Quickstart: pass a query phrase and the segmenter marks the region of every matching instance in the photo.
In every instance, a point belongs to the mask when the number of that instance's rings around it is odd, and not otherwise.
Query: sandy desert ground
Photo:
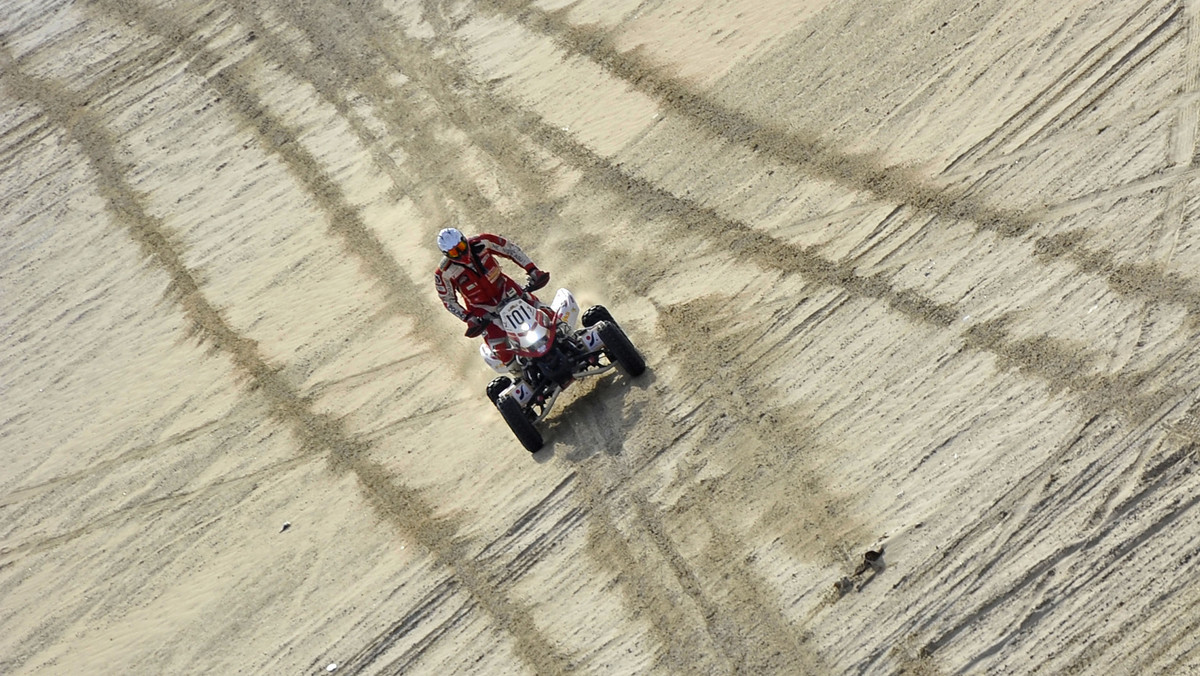
[[[26,0],[2,2],[0,42],[0,673],[25,674],[1098,674],[1200,674],[1200,365],[1200,199],[1200,0],[795,0],[287,1]],[[570,389],[545,427],[547,449],[525,453],[482,393],[491,373],[433,293],[434,233],[448,225],[511,236],[585,304],[607,304],[644,353],[651,370],[638,379],[615,375]],[[885,568],[864,567],[864,553],[883,548]]]

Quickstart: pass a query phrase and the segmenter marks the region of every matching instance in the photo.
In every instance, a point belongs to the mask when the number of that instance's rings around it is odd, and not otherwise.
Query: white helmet
[[[445,254],[450,255],[451,252],[462,245],[467,241],[465,237],[457,228],[445,228],[438,233],[437,240],[439,249]],[[459,251],[460,256],[464,251]],[[465,245],[461,248],[465,250]]]

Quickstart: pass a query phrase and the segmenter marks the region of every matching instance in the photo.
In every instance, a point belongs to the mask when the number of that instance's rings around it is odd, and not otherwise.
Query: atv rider
[[[542,288],[549,282],[550,274],[538,269],[526,253],[513,242],[496,235],[485,233],[468,238],[456,228],[447,228],[440,231],[437,238],[439,248],[445,256],[435,272],[435,287],[440,298],[447,310],[467,324],[466,337],[473,337],[484,334],[486,343],[514,377],[520,378],[521,371],[509,346],[503,329],[492,321],[500,302],[510,293],[523,293],[522,287],[502,272],[500,265],[495,256],[505,257],[520,265],[528,274],[527,291],[533,291]],[[466,308],[459,304],[458,295],[462,295]]]

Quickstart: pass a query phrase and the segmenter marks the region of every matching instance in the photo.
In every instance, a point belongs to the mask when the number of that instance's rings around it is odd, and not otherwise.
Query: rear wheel
[[[614,323],[606,321],[600,321],[596,326],[597,332],[604,344],[604,350],[611,360],[616,363],[633,378],[642,374],[646,368],[644,359],[620,327]]]
[[[541,435],[527,415],[518,401],[507,395],[501,395],[495,403],[508,426],[525,448],[532,453],[541,449],[544,443]]]
[[[506,376],[499,376],[491,381],[486,388],[487,396],[492,403],[496,404],[499,397],[505,390],[512,385],[512,379]]]

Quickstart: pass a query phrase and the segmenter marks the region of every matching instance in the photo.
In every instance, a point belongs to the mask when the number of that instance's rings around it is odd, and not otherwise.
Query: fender
[[[509,372],[500,359],[496,355],[493,349],[485,342],[480,345],[479,351],[481,356],[487,365],[491,367],[496,373],[506,376]]]
[[[551,304],[553,310],[558,321],[566,323],[572,332],[577,329],[580,315],[580,309],[578,304],[570,291],[564,288],[559,288]]]

